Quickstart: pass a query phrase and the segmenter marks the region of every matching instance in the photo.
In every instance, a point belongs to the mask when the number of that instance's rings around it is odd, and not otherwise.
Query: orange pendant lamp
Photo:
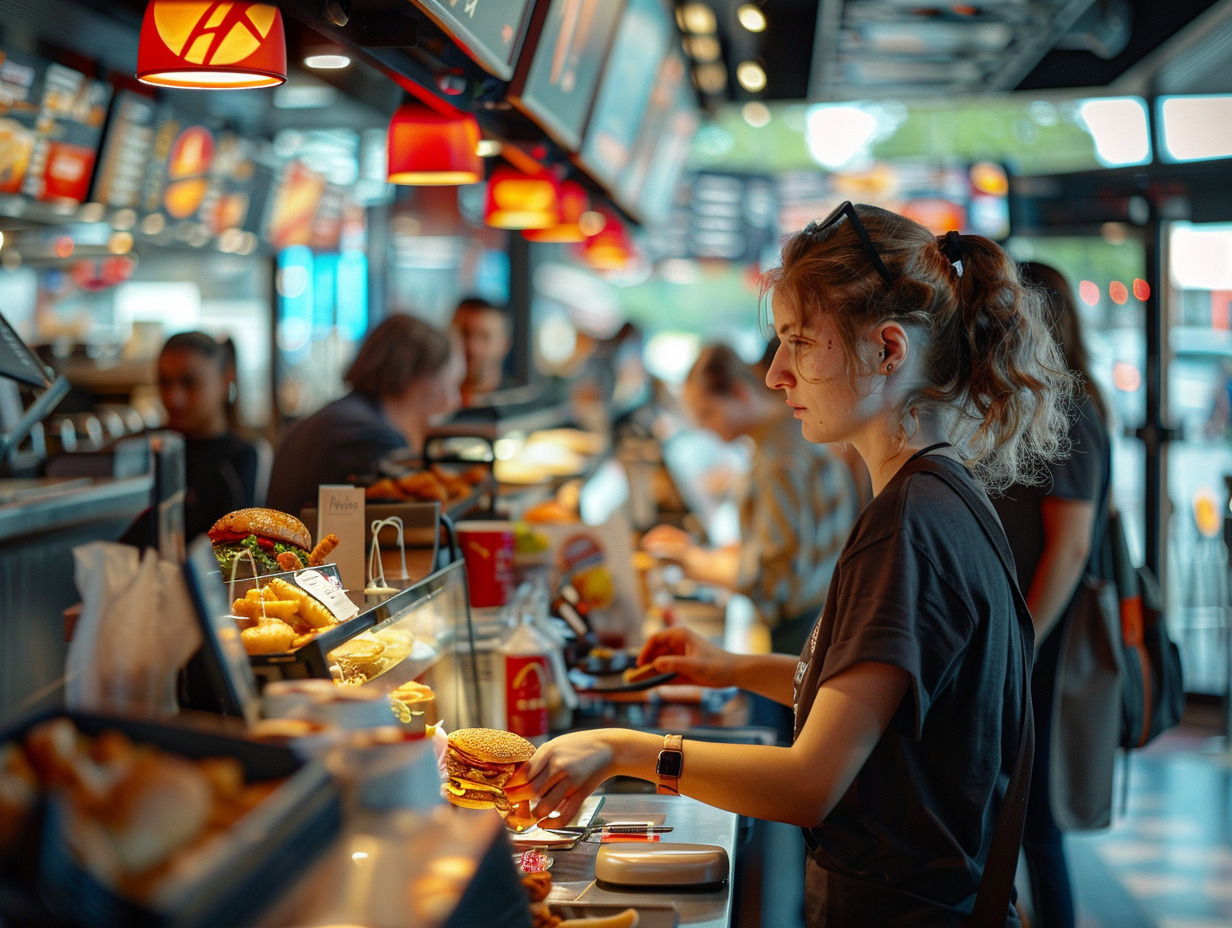
[[[549,172],[527,173],[511,168],[498,168],[493,172],[488,181],[484,220],[487,225],[497,228],[518,230],[544,229],[558,225],[562,219],[560,182]]]
[[[460,111],[442,112],[417,101],[410,101],[400,106],[391,119],[387,137],[387,179],[392,184],[429,186],[470,184],[480,181],[484,174],[484,165],[478,150],[481,134],[479,124],[473,115]]]
[[[615,216],[605,211],[603,215],[606,223],[596,233],[587,237],[582,247],[584,259],[592,267],[599,270],[615,271],[623,269],[633,257],[634,249],[632,239],[625,225]]]
[[[140,33],[136,77],[144,83],[175,88],[232,89],[270,87],[286,82],[286,52],[283,22],[279,8],[269,4],[244,2],[210,2],[206,0],[149,0]]]
[[[559,188],[559,198],[560,220],[557,224],[541,229],[527,229],[522,232],[525,239],[535,242],[556,243],[574,243],[584,241],[586,234],[583,228],[582,219],[589,207],[589,199],[584,187],[575,181],[563,181]]]

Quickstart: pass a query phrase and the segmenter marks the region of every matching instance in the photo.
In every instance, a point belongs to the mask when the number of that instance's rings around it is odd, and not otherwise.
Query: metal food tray
[[[461,568],[461,562],[457,562],[433,573],[382,602],[323,632],[299,648],[292,651],[249,656],[253,671],[261,685],[284,679],[331,678],[328,655],[335,649],[360,633],[376,627],[442,590],[449,581],[453,572]]]
[[[157,909],[144,907],[114,893],[78,866],[65,843],[57,802],[47,801],[35,848],[27,856],[36,866],[34,882],[21,887],[32,894],[23,900],[28,907],[43,906],[50,923],[105,928],[225,928],[248,923],[301,876],[342,830],[341,792],[320,761],[306,762],[286,747],[254,742],[225,732],[217,725],[170,725],[129,718],[59,711],[39,714],[21,722],[0,736],[0,742],[19,739],[37,723],[64,715],[83,733],[94,736],[106,730],[118,730],[134,741],[190,758],[229,756],[241,761],[247,782],[286,777],[285,782],[231,827],[223,841],[227,842],[189,879],[166,888]],[[8,893],[1,897],[7,903],[18,898]]]

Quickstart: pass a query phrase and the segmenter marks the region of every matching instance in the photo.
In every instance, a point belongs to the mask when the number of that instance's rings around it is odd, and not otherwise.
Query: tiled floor
[[[1187,712],[1186,723],[1132,756],[1129,766],[1128,793],[1125,809],[1111,828],[1103,832],[1071,834],[1067,839],[1080,928],[1229,928],[1232,924],[1232,755],[1222,734],[1222,720],[1217,708],[1202,706]]]

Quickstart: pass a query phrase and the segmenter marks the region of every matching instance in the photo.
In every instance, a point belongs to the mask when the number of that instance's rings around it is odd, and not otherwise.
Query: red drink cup
[[[470,606],[480,608],[506,605],[511,596],[513,585],[514,533],[512,523],[500,521],[462,521],[456,527],[459,545],[464,556]]]

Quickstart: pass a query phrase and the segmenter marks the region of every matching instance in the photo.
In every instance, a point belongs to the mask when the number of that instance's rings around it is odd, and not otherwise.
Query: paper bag
[[[74,548],[75,580],[83,608],[66,659],[66,706],[73,710],[161,717],[176,713],[176,674],[203,642],[201,634],[179,565],[159,559],[158,551],[107,542],[95,542]]]

